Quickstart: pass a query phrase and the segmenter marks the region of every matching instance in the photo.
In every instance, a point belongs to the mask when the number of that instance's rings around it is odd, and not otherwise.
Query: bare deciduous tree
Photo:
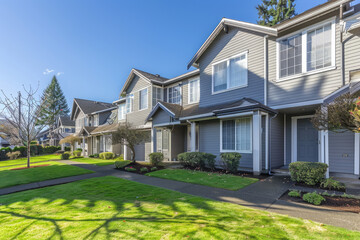
[[[31,141],[35,140],[40,131],[44,128],[44,125],[39,125],[38,122],[40,111],[40,101],[36,98],[37,88],[35,91],[30,85],[29,89],[24,88],[24,94],[19,93],[17,97],[15,97],[12,95],[7,95],[1,90],[2,95],[0,98],[0,118],[2,118],[8,123],[12,130],[4,133],[8,135],[12,134],[13,137],[19,139],[17,140],[27,147],[27,167],[30,167],[30,145]],[[14,129],[16,130],[14,134]]]

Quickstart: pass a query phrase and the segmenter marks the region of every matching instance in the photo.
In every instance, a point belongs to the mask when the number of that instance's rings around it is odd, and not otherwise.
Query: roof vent
[[[156,77],[160,77],[160,75],[158,74],[155,75]]]

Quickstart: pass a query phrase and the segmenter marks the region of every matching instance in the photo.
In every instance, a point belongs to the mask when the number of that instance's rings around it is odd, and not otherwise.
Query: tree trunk
[[[133,146],[129,146],[132,152],[132,160],[134,164],[136,162],[135,157],[135,150]]]
[[[27,141],[27,167],[30,168],[30,141]]]

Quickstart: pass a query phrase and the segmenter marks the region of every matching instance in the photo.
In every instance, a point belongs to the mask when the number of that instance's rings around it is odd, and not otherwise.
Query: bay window
[[[170,103],[177,104],[181,104],[181,87],[180,85],[176,85],[178,86],[170,87],[168,89],[168,102]]]
[[[198,79],[194,80],[189,81],[189,85],[188,89],[189,93],[188,92],[189,99],[189,103],[194,103],[199,102],[200,94],[200,80]]]
[[[247,52],[229,59],[213,65],[213,93],[239,87],[246,86],[248,82],[247,56]]]
[[[252,153],[252,117],[244,117],[238,119],[221,121],[221,151],[235,151],[245,153]]]
[[[139,93],[139,110],[147,109],[148,107],[148,89],[146,88],[147,89],[140,90]]]

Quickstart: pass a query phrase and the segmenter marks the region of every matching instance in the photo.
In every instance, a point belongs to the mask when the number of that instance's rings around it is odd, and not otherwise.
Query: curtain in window
[[[223,90],[227,89],[227,62],[224,62],[214,65],[214,88],[213,90],[214,92]]]

